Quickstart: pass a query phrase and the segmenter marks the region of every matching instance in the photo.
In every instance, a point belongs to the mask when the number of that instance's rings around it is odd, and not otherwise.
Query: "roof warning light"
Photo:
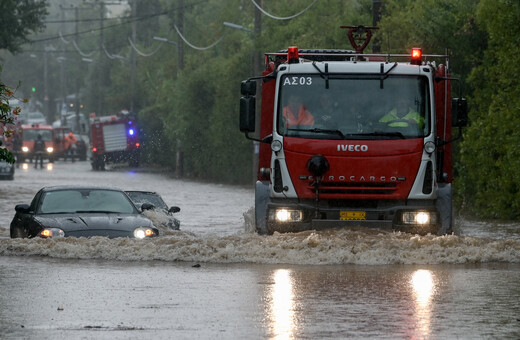
[[[411,64],[415,65],[419,65],[421,64],[422,52],[421,48],[414,48],[412,49],[411,60]]]

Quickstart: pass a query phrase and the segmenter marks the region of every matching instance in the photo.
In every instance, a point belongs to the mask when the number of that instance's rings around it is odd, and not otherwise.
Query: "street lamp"
[[[153,39],[158,41],[172,44],[176,46],[177,46],[177,42],[169,40],[169,39],[161,37],[154,36]]]
[[[252,33],[252,30],[249,29],[244,27],[244,26],[228,22],[224,22],[223,24],[228,27],[241,30]]]

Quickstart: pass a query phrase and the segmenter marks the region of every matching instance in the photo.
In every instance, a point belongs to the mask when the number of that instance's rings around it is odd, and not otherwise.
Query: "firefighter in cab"
[[[75,162],[75,158],[77,145],[77,139],[72,132],[68,132],[70,133],[64,138],[65,144],[66,153],[65,154],[64,161],[67,161],[67,157],[71,157],[72,162]]]

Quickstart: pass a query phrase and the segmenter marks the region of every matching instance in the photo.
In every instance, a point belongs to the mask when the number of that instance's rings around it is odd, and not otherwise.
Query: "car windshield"
[[[137,206],[141,206],[144,203],[149,203],[153,205],[158,208],[167,210],[168,208],[166,204],[158,194],[149,192],[133,191],[127,191],[126,193]]]
[[[430,131],[430,99],[428,81],[426,76],[404,76],[390,75],[386,78],[349,75],[330,74],[326,81],[318,75],[297,75],[292,74],[281,77],[278,100],[277,131],[280,135],[293,137],[317,139],[397,139],[425,137]]]
[[[52,141],[52,131],[47,129],[25,129],[27,130],[23,130],[23,139],[26,141],[32,141],[36,140],[38,135],[41,135],[43,141]]]
[[[43,194],[39,208],[39,212],[44,214],[61,213],[90,212],[99,212],[116,213],[133,214],[138,213],[134,206],[123,192],[114,190],[94,189],[69,189],[65,190],[50,191]]]

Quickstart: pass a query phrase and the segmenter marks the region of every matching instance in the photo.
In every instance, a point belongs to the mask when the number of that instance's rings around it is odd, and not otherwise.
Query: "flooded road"
[[[419,236],[370,230],[337,230],[261,236],[253,234],[251,222],[254,191],[249,188],[176,180],[162,173],[123,169],[95,173],[86,162],[66,163],[58,162],[48,170],[18,169],[14,181],[0,181],[0,338],[57,339],[84,338],[129,339],[258,338],[301,339],[387,338],[433,339],[520,338],[520,224],[472,222],[460,219],[461,236]],[[91,238],[42,240],[9,239],[9,224],[14,214],[14,205],[29,202],[40,187],[61,184],[89,184],[114,186],[126,190],[156,190],[169,205],[177,205],[183,210],[175,216],[181,220],[181,231],[170,231],[158,239],[148,240]]]

